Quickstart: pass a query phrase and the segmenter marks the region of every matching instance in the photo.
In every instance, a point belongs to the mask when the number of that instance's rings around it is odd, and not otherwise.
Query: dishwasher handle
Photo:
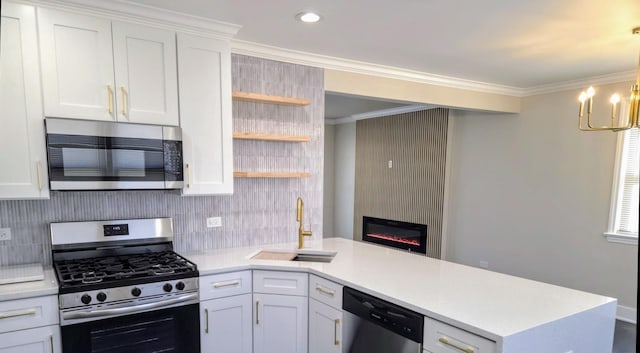
[[[423,343],[423,338],[424,316],[395,304],[386,301],[348,287],[343,287],[343,310],[351,313],[361,318],[398,334],[419,343]]]

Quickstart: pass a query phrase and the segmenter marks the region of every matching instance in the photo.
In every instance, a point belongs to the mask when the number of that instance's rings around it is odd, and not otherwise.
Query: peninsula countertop
[[[282,244],[217,250],[182,254],[197,264],[201,276],[246,269],[263,270],[300,271],[312,273],[350,287],[360,290],[441,321],[501,343],[504,338],[581,313],[597,309],[598,314],[615,312],[616,299],[594,294],[445,261],[370,244],[339,238],[330,238],[308,243],[308,248],[321,250],[336,251],[337,254],[331,263],[318,263],[251,259],[259,250],[276,249],[294,249],[296,244]]]

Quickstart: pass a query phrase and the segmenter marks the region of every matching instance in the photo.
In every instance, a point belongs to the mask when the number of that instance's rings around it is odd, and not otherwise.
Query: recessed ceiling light
[[[318,22],[321,18],[322,17],[318,14],[313,12],[300,12],[302,13],[298,13],[295,17],[299,20],[306,23],[313,23]]]

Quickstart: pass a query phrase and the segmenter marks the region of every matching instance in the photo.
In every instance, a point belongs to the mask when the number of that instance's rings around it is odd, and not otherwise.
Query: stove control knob
[[[103,302],[107,299],[107,295],[105,293],[101,292],[99,292],[96,297],[97,300],[101,302]]]
[[[87,294],[83,294],[81,297],[81,302],[85,304],[89,304],[91,302],[92,298]]]
[[[170,283],[166,283],[165,285],[164,283],[163,290],[166,292],[171,292],[173,288],[173,287]]]
[[[135,287],[131,290],[131,294],[136,297],[140,296],[141,294],[141,289],[137,287]]]
[[[183,290],[185,289],[185,285],[184,282],[180,281],[181,282],[176,283],[176,289],[179,290]]]

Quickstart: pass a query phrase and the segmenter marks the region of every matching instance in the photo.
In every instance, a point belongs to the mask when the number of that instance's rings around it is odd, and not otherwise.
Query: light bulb
[[[590,86],[587,90],[587,97],[590,98],[594,96],[595,92],[594,88],[592,87],[594,86]]]
[[[586,101],[587,97],[587,93],[583,91],[582,91],[579,96],[579,100],[582,104],[583,103]]]
[[[311,12],[303,12],[296,15],[296,18],[301,21],[307,23],[314,23],[319,21],[321,17],[321,16],[315,13]]]
[[[610,99],[610,103],[615,105],[616,104],[620,102],[620,96],[616,93],[612,95]]]

